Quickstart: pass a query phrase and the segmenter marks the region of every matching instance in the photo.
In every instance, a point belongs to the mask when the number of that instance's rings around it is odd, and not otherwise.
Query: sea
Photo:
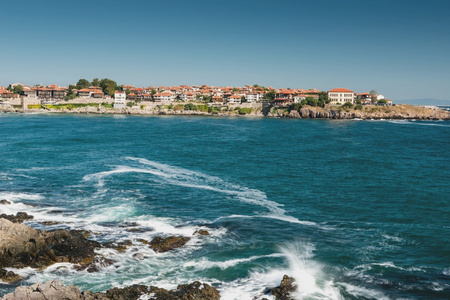
[[[13,214],[23,210],[35,218],[25,224],[40,229],[79,229],[92,231],[91,238],[101,243],[131,241],[132,245],[122,253],[106,247],[97,253],[115,262],[111,265],[99,266],[98,272],[78,271],[69,263],[58,263],[43,270],[8,268],[25,278],[20,286],[56,279],[96,292],[136,284],[152,285],[169,289],[198,280],[219,289],[222,299],[275,299],[266,292],[279,285],[284,275],[294,277],[298,287],[294,299],[450,299],[450,121],[389,120],[320,120],[228,117],[37,114],[0,114],[0,199],[10,200],[12,205],[0,205],[0,213]],[[157,253],[138,240],[171,235],[191,237],[186,246],[164,253]],[[13,291],[17,285],[0,283],[0,295]],[[208,230],[209,235],[193,235],[195,230]],[[59,222],[53,225],[42,225],[43,220]]]

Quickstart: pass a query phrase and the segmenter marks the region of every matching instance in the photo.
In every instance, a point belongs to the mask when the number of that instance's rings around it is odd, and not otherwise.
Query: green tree
[[[233,92],[236,92],[240,90],[237,88],[233,88]]]
[[[378,94],[376,90],[371,90],[370,92],[372,103],[375,103],[377,100],[376,95]]]
[[[131,92],[131,91],[128,87],[125,91],[127,98],[128,96]]]
[[[92,85],[97,87],[98,85],[99,87],[100,82],[98,78],[94,78],[92,81]]]
[[[152,89],[151,92],[152,95],[156,94],[158,92],[154,89]]]
[[[66,96],[65,98],[66,102],[67,100],[71,100],[77,97],[76,96],[76,95],[73,90],[74,90],[75,86],[71,85],[69,85],[68,91]]]
[[[243,97],[242,95],[241,99],[241,103],[247,102],[247,100],[244,95]]]
[[[266,92],[265,99],[269,100],[273,100],[275,97],[275,91],[273,90],[269,92],[267,94]]]
[[[99,85],[102,89],[104,93],[108,95],[113,96],[115,91],[118,87],[116,82],[110,79],[106,78],[100,80]]]
[[[91,84],[88,80],[84,79],[79,79],[79,80],[76,85],[77,89],[81,89],[88,88]]]
[[[22,94],[23,90],[23,87],[21,85],[17,85],[12,88],[12,92],[19,95]]]
[[[382,104],[387,104],[388,103],[385,99],[381,99],[377,101],[379,102],[377,103]]]
[[[344,103],[341,107],[345,108],[349,108],[353,107],[353,104],[351,102],[348,102]]]
[[[330,99],[328,97],[328,93],[326,92],[321,92],[319,93],[318,106],[322,107],[326,106],[324,105],[330,103]]]

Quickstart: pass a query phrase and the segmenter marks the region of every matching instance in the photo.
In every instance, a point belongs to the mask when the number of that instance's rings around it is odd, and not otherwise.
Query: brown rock
[[[74,286],[66,286],[59,280],[55,280],[44,283],[38,283],[28,287],[18,287],[15,291],[4,296],[2,300],[41,300],[54,299],[77,300],[82,300],[81,294],[78,287]]]
[[[11,203],[11,202],[5,199],[1,200],[0,199],[0,204],[5,205],[10,205]]]
[[[294,299],[291,294],[297,289],[297,285],[295,283],[295,279],[286,275],[284,275],[282,280],[280,286],[277,287],[270,290],[270,293],[274,296],[275,296],[277,300],[294,300]]]
[[[150,243],[150,248],[151,248],[156,252],[161,252],[159,253],[165,252],[184,246],[190,239],[191,238],[179,236],[172,236],[165,238],[158,236],[157,235]]]
[[[47,266],[57,262],[66,262],[87,264],[91,262],[95,255],[94,249],[100,246],[97,242],[87,240],[82,235],[78,235],[65,230],[48,231],[35,229],[23,224],[13,223],[6,219],[0,218],[0,255],[0,267],[15,267],[20,268],[29,266],[38,268]]]
[[[19,212],[15,215],[17,216],[11,215],[1,214],[0,217],[1,218],[9,220],[12,222],[17,223],[23,223],[23,221],[29,220],[35,218],[31,215],[29,215],[25,212]]]
[[[210,235],[209,231],[201,229],[197,230],[192,234],[195,235]]]
[[[4,269],[0,269],[0,279],[5,282],[10,283],[15,283],[22,280],[23,278],[11,271],[8,271]]]
[[[218,291],[214,288],[207,284],[196,281],[186,285],[178,285],[177,289],[175,290],[168,291],[164,289],[151,286],[149,292],[154,294],[154,299],[159,300],[216,300],[220,299],[220,295]]]

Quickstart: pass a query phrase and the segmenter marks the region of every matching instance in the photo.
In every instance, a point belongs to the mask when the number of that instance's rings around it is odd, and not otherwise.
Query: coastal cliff
[[[46,108],[26,110],[9,107],[0,107],[0,112],[34,113],[38,112],[53,113],[69,113],[92,114],[119,114],[142,115],[186,115],[209,116],[253,116],[264,117],[287,118],[322,119],[406,119],[429,120],[450,120],[450,111],[403,104],[392,106],[378,106],[370,105],[364,106],[360,109],[336,107],[331,106],[326,108],[318,107],[304,106],[297,110],[291,110],[288,108],[272,107],[270,106],[265,108],[259,107],[248,108],[232,107],[225,108],[217,111],[187,110],[179,110],[171,108],[155,106],[151,108],[129,107],[121,109],[116,109],[100,106],[90,106],[71,108]]]

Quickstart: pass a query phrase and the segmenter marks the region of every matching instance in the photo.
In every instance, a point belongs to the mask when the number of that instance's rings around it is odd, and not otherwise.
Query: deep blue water
[[[99,242],[131,240],[135,244],[124,253],[102,249],[101,254],[117,261],[114,265],[100,268],[100,272],[75,271],[70,264],[57,264],[43,271],[13,270],[25,276],[27,284],[58,278],[66,283],[97,291],[138,283],[174,288],[178,284],[198,280],[212,284],[220,290],[223,299],[243,299],[262,298],[265,289],[279,284],[284,274],[295,277],[299,285],[298,299],[450,299],[450,122],[271,119],[253,118],[163,117],[67,115],[31,115],[1,114],[0,119],[0,198],[14,201],[13,206],[0,206],[0,213],[14,213],[25,210],[37,218],[28,224],[41,229],[72,228],[92,230]],[[192,237],[184,248],[158,255],[137,239],[172,234]],[[207,229],[212,235],[201,237],[191,235],[199,228]],[[45,226],[38,223],[44,220],[62,221],[61,225]],[[1,294],[13,290],[15,286],[0,284]],[[130,223],[144,232],[128,232]],[[137,252],[144,255],[143,261],[133,257]]]

